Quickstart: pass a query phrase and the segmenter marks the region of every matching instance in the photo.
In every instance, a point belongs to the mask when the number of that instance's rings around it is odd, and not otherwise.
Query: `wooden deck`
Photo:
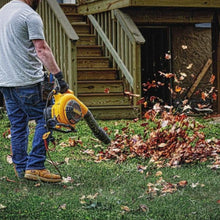
[[[78,9],[78,13],[83,14],[92,14],[100,12],[107,11],[120,8],[131,7],[170,7],[174,8],[178,7],[185,8],[220,8],[220,1],[218,0],[119,0],[86,0],[88,1],[83,0]]]

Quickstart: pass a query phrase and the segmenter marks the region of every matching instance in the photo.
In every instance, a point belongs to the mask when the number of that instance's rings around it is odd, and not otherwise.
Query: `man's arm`
[[[50,73],[52,73],[57,80],[60,88],[60,92],[62,93],[66,92],[69,88],[68,84],[65,81],[62,73],[56,62],[52,52],[49,46],[45,40],[33,40],[33,43],[35,47],[37,55],[43,64],[47,69]]]
[[[60,68],[58,66],[51,50],[49,46],[45,40],[33,40],[33,43],[35,47],[37,55],[43,64],[48,70],[50,73],[55,74],[60,72]]]

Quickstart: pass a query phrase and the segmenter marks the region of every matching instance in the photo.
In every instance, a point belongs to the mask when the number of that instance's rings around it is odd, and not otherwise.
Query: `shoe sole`
[[[30,174],[25,174],[25,176],[23,176],[27,179],[32,180],[42,180],[40,181],[55,183],[63,181],[60,179],[50,179],[34,175]]]

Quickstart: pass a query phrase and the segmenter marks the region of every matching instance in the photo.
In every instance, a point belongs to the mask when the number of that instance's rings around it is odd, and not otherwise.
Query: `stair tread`
[[[77,45],[77,48],[102,48],[102,46],[100,45]]]
[[[121,83],[124,81],[120,80],[90,80],[82,81],[84,80],[80,80],[79,79],[78,84],[84,84],[95,83],[99,84],[106,83]]]
[[[112,71],[110,70],[114,71],[118,70],[116,68],[106,67],[80,67],[79,66],[78,71],[93,71],[91,70],[96,71],[106,71],[104,70],[110,71],[108,70]]]
[[[129,105],[119,106],[114,106],[116,105],[112,106],[92,106],[88,108],[91,109],[129,109],[127,108],[131,109],[133,109],[135,108]]]
[[[95,56],[82,56],[84,57],[79,57],[76,59],[101,59],[99,60],[104,59],[110,60],[108,59],[110,58],[103,56],[97,57]]]
[[[70,15],[78,16],[76,15],[80,16],[84,16],[76,12],[66,12],[65,15],[68,16],[72,16]]]
[[[87,37],[91,36],[95,37],[97,35],[93,34],[88,34],[84,33],[86,34],[82,33],[79,33],[78,36],[81,37],[79,36],[83,37]]]
[[[86,26],[91,26],[84,21],[73,21],[72,23],[71,21],[71,25],[75,25],[75,26],[79,25]]]
[[[80,94],[79,92],[78,96],[80,97],[84,97],[85,95],[85,97],[92,96],[124,96],[124,93],[122,92],[118,93],[120,92],[116,93],[106,93],[102,92],[104,93],[86,93]]]
[[[78,6],[78,4],[70,3],[60,3],[60,6],[74,6],[72,5]]]

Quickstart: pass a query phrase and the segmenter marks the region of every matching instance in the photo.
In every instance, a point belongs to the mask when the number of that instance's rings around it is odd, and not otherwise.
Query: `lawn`
[[[58,184],[51,184],[17,179],[14,174],[13,166],[10,162],[10,136],[7,132],[9,125],[6,115],[2,115],[0,122],[1,145],[0,150],[0,219],[74,219],[79,220],[89,219],[93,220],[118,219],[151,219],[153,220],[164,219],[216,220],[220,218],[220,169],[209,167],[213,164],[213,160],[208,158],[206,162],[195,161],[174,167],[158,166],[147,158],[131,155],[121,162],[113,157],[106,160],[100,160],[98,153],[106,151],[107,147],[94,138],[88,126],[82,121],[77,124],[77,133],[65,134],[55,133],[57,145],[55,150],[50,151],[51,158],[57,165],[63,177],[63,182]],[[116,135],[124,132],[128,127],[130,133],[142,136],[145,134],[145,127],[141,126],[147,120],[140,120],[136,122],[125,120],[120,120],[116,121],[98,121],[100,125],[106,129],[112,139],[115,140]],[[214,137],[219,138],[220,128],[220,124],[211,123],[210,120],[198,119],[201,124],[205,125],[204,131],[207,139]],[[48,157],[46,167],[53,172],[57,172]],[[30,123],[30,143],[33,136],[34,123]]]

